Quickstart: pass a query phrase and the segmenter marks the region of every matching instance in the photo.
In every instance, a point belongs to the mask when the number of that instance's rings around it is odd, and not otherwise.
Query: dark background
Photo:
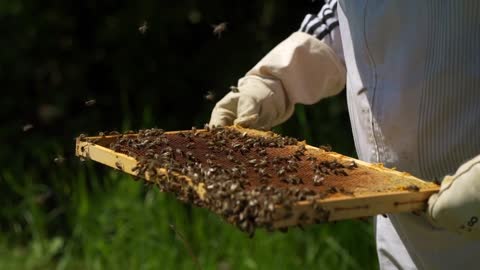
[[[109,194],[107,186],[110,170],[99,165],[79,161],[74,155],[74,138],[82,133],[93,135],[101,131],[123,131],[154,127],[170,130],[189,129],[193,126],[200,127],[209,120],[211,110],[215,103],[204,98],[208,90],[214,92],[217,100],[227,93],[232,85],[273,47],[298,29],[305,14],[318,12],[323,3],[319,1],[268,0],[264,1],[155,1],[151,0],[135,1],[66,1],[2,0],[0,4],[0,77],[2,93],[0,134],[2,143],[0,154],[2,167],[0,176],[1,194],[0,198],[1,208],[0,225],[3,232],[2,237],[4,246],[27,246],[38,234],[46,238],[57,234],[68,239],[72,234],[72,217],[78,209],[73,204],[72,198],[77,196],[79,173],[88,172],[84,183],[86,196],[94,190]],[[298,105],[293,117],[275,131],[305,140],[312,145],[331,144],[336,152],[355,156],[344,94],[308,107]],[[212,24],[227,22],[227,29],[219,39],[212,34]],[[143,35],[138,29],[145,21],[149,27]],[[41,224],[32,224],[32,217],[38,216]],[[86,106],[85,102],[92,99],[97,102],[92,106]],[[34,125],[32,129],[23,131],[26,124]]]

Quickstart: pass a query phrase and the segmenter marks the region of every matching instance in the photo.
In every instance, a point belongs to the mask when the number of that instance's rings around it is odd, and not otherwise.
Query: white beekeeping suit
[[[480,252],[480,175],[480,1],[367,1],[337,1],[327,2],[318,15],[307,15],[299,30],[277,46],[239,81],[240,93],[228,93],[214,108],[210,123],[224,125],[235,123],[253,127],[270,127],[281,123],[290,117],[295,103],[312,104],[341,91],[346,84],[349,111],[356,148],[359,158],[368,162],[381,163],[427,180],[443,180],[440,194],[430,198],[428,215],[399,214],[375,218],[375,231],[380,269],[480,269],[475,263]]]

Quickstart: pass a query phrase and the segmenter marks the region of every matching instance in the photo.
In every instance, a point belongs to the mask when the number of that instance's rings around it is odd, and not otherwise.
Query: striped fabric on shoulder
[[[303,21],[299,30],[300,32],[304,32],[312,35],[316,37],[321,40],[327,35],[331,33],[338,25],[338,19],[336,14],[337,4],[337,0],[331,0],[326,2],[317,15],[312,14],[308,14]]]

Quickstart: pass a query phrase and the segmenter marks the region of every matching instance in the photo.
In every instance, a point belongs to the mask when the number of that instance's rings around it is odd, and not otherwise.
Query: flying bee
[[[213,29],[213,34],[217,36],[219,38],[221,38],[222,33],[227,30],[227,22],[221,22],[223,23],[215,24],[211,25]]]
[[[65,159],[63,156],[59,155],[60,156],[55,157],[53,161],[57,164],[61,164],[64,163]]]
[[[85,105],[88,106],[92,106],[96,104],[96,100],[95,99],[92,99],[85,101]]]
[[[230,88],[231,92],[236,93],[240,92],[239,91],[238,87],[234,86],[230,86]]]
[[[31,124],[27,124],[23,126],[22,129],[24,132],[31,130],[33,127],[33,125]]]
[[[140,27],[138,27],[138,29],[141,34],[145,34],[146,33],[148,29],[148,25],[147,21],[144,21]]]
[[[211,101],[211,102],[215,101],[215,94],[211,91],[207,91],[207,92],[204,97],[207,101]]]

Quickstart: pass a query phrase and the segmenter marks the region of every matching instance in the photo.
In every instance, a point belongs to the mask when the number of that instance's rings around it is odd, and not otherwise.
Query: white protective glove
[[[254,67],[244,77],[239,80],[237,93],[230,92],[217,103],[212,112],[210,125],[228,125],[237,124],[246,127],[268,129],[287,120],[292,115],[295,103],[312,104],[317,102],[322,98],[337,94],[344,88],[346,72],[344,65],[328,45],[312,36],[301,32],[296,32],[274,48]]]
[[[455,231],[469,238],[476,239],[480,239],[480,155],[464,163],[453,176],[446,176],[441,183],[440,192],[432,195],[429,199],[428,215],[433,224],[439,227]]]

